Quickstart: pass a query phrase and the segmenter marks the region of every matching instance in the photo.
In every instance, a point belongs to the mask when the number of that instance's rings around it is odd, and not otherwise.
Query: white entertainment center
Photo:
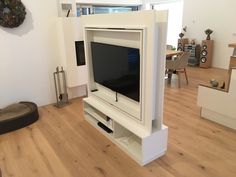
[[[83,99],[84,103],[84,113],[86,120],[112,141],[140,164],[144,165],[163,155],[167,149],[167,144],[168,128],[163,123],[164,77],[165,55],[167,19],[167,11],[143,11],[141,12],[136,12],[120,14],[98,15],[83,16],[85,53],[88,70],[88,97]],[[135,101],[122,94],[118,93],[95,82],[93,67],[93,60],[91,44],[93,42],[139,49],[140,60],[139,83],[139,101]]]

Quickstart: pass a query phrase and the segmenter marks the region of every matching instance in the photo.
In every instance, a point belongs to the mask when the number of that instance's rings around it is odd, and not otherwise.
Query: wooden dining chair
[[[180,74],[183,73],[185,74],[186,82],[188,85],[188,79],[187,75],[186,68],[188,64],[188,60],[190,56],[190,52],[184,52],[183,54],[179,56],[174,60],[166,60],[166,67],[165,74],[168,74],[168,81],[171,82],[172,74],[177,74],[178,78],[178,85],[180,89],[181,85]]]

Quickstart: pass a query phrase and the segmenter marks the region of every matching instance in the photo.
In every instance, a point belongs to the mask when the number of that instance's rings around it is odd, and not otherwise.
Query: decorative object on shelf
[[[14,28],[20,26],[23,22],[25,18],[26,14],[25,6],[23,4],[20,0],[0,0],[0,26],[1,26],[9,28]]]
[[[206,29],[205,32],[206,36],[207,34],[206,40],[210,40],[211,39],[210,36],[213,32],[211,29]]]
[[[181,40],[184,36],[184,33],[181,32],[179,35],[179,36]]]
[[[210,82],[211,86],[213,87],[217,87],[219,85],[219,81],[218,83],[215,79],[211,79]]]
[[[69,105],[68,97],[66,81],[65,72],[62,66],[61,68],[57,67],[56,70],[57,71],[53,73],[54,77],[55,88],[56,94],[56,99],[57,103],[54,105],[59,108],[67,105],[68,103]],[[61,82],[62,80],[62,84]]]
[[[223,80],[220,85],[221,90],[222,89],[225,89],[225,82]]]
[[[186,26],[182,28],[182,31],[179,35],[179,36],[181,40],[184,36],[184,33],[187,32],[187,26]]]

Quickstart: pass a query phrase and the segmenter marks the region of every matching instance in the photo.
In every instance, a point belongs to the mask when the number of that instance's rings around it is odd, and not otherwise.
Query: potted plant
[[[210,29],[206,29],[205,32],[206,36],[207,34],[206,40],[210,40],[210,35],[214,32]]]

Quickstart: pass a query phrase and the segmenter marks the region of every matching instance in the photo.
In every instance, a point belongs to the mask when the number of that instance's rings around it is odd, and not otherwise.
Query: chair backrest
[[[184,52],[184,53],[176,59],[179,60],[178,70],[179,69],[185,68],[188,64],[188,60],[191,54],[190,52]]]
[[[166,68],[169,69],[176,70],[185,68],[188,64],[188,60],[191,53],[189,52],[184,52],[182,55],[178,56],[176,60],[166,61]]]

